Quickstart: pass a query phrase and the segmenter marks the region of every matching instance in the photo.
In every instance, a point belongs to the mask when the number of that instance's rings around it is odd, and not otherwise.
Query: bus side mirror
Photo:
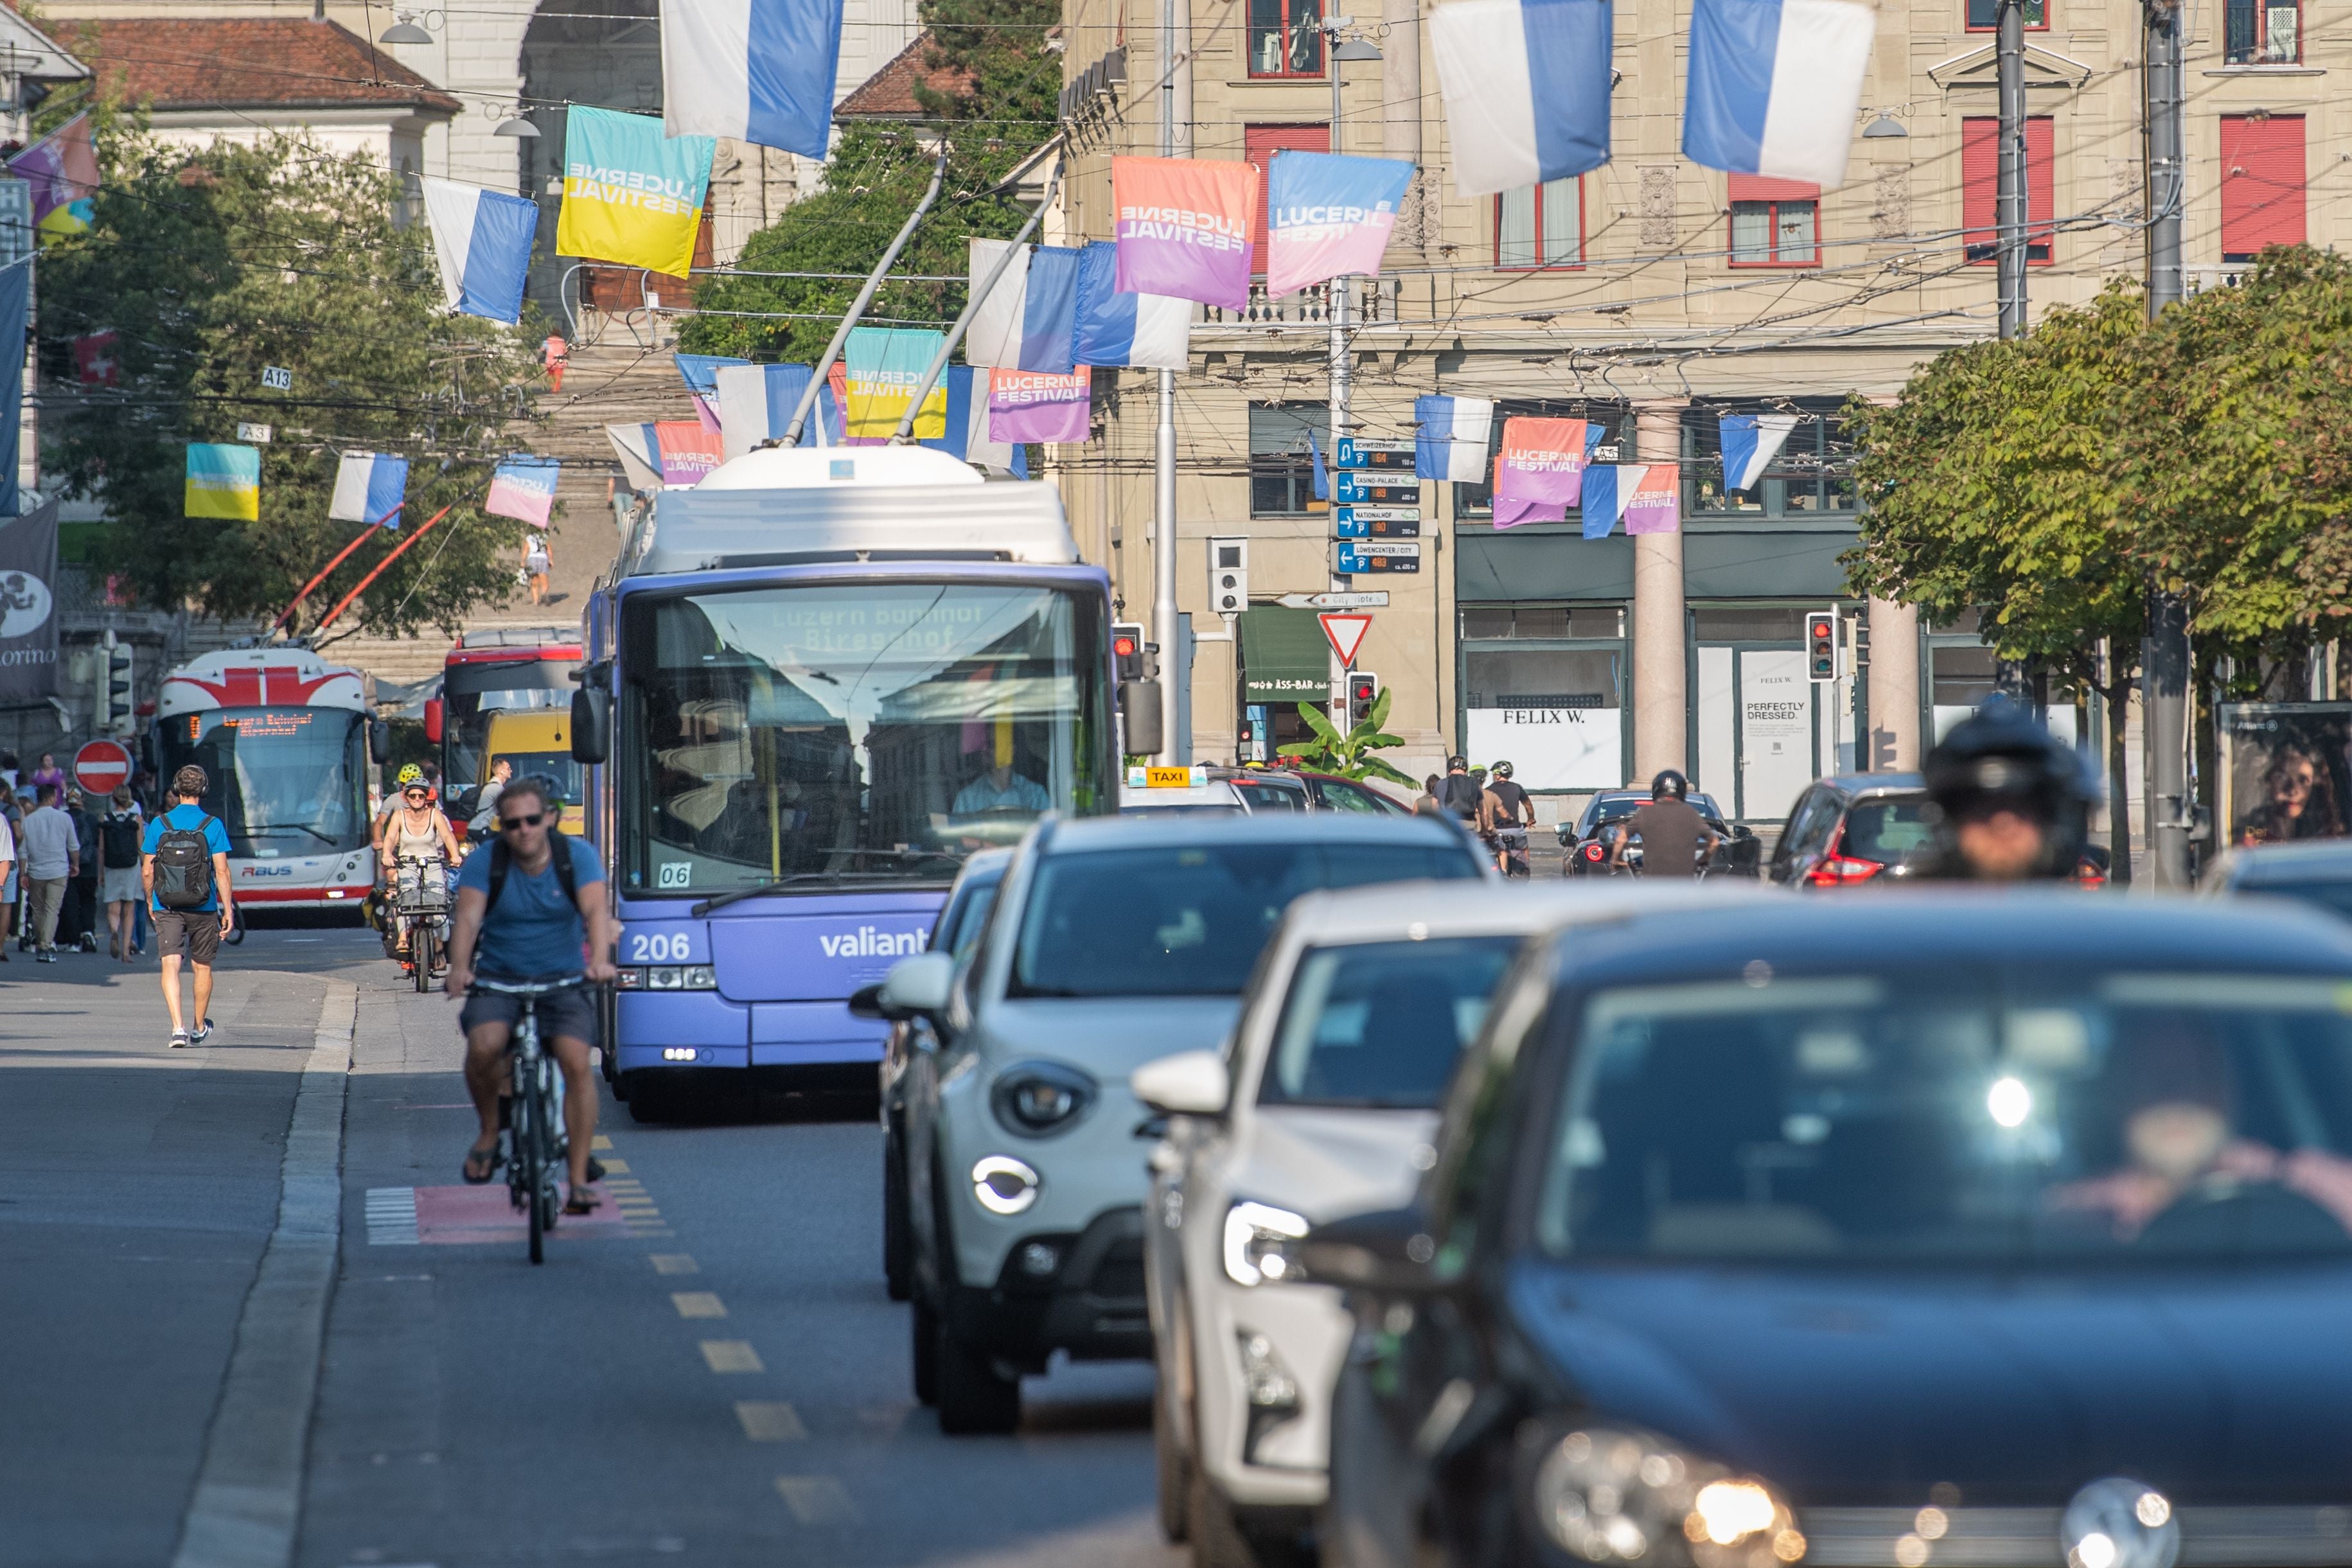
[[[572,697],[571,753],[575,762],[599,766],[607,760],[610,750],[610,700],[607,693],[584,686]]]
[[[444,700],[438,697],[427,699],[425,705],[424,715],[425,736],[428,743],[437,746],[442,743],[444,736]]]
[[[1123,726],[1123,752],[1129,756],[1153,756],[1164,747],[1161,697],[1159,682],[1136,680],[1121,682],[1118,689]]]
[[[382,719],[373,719],[368,724],[368,738],[371,761],[382,766],[390,759],[392,747],[389,723]]]

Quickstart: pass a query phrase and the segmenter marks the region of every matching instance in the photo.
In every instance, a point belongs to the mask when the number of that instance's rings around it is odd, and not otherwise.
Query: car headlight
[[[1595,1563],[1661,1563],[1706,1568],[1752,1568],[1801,1561],[1807,1546],[1785,1504],[1761,1481],[1735,1474],[1722,1466],[1686,1454],[1654,1437],[1615,1427],[1573,1429],[1549,1446],[1536,1467],[1529,1499],[1536,1520],[1547,1539],[1577,1558]]]
[[[1223,1227],[1223,1254],[1225,1271],[1233,1281],[1247,1287],[1268,1281],[1299,1282],[1307,1278],[1297,1256],[1297,1242],[1308,1233],[1308,1223],[1303,1217],[1287,1210],[1251,1201],[1238,1201],[1230,1206]]]
[[[1097,1081],[1078,1070],[1056,1062],[1036,1061],[1011,1065],[995,1079],[991,1090],[991,1106],[1000,1124],[1018,1134],[1034,1137],[1055,1134],[1074,1125],[1099,1094]]]
[[[1001,1216],[1016,1216],[1034,1205],[1042,1182],[1037,1173],[1024,1163],[1010,1156],[992,1155],[981,1157],[971,1168],[971,1176],[976,1202],[990,1212]]]

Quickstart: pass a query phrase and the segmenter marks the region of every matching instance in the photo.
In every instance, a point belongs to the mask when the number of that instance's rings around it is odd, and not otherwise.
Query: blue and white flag
[[[328,510],[328,519],[398,528],[409,464],[407,458],[364,452],[341,453]]]
[[[948,369],[948,407],[943,435],[921,440],[917,444],[946,452],[960,460],[1005,470],[1021,478],[1028,477],[1025,446],[991,439],[988,391],[991,368],[951,364]]]
[[[447,303],[452,310],[511,324],[518,322],[539,219],[538,204],[521,197],[427,177],[422,181],[425,209]]]
[[[1076,247],[1020,246],[972,315],[963,343],[966,362],[974,366],[1066,374],[1072,372],[1080,252]],[[969,243],[970,287],[976,296],[1011,246],[1010,242],[973,238]]]
[[[1192,301],[1171,297],[1116,290],[1116,242],[1096,241],[1086,246],[1079,256],[1073,357],[1076,365],[1149,368],[1184,371],[1188,367]]]
[[[1750,491],[1780,450],[1801,417],[1794,414],[1723,415],[1719,422],[1720,446],[1726,491]]]
[[[781,438],[787,431],[793,412],[812,376],[811,367],[803,364],[765,364],[731,363],[719,366],[713,373],[725,458],[730,461],[751,451],[761,441]],[[843,434],[840,410],[830,386],[822,388],[803,432],[802,444],[816,447],[840,444]]]
[[[1328,468],[1311,427],[1307,433],[1311,462],[1312,498],[1318,500],[1330,501],[1330,487]]]
[[[1583,538],[1591,539],[1606,538],[1612,533],[1622,513],[1624,503],[1633,486],[1620,486],[1621,465],[1590,465],[1584,469],[1580,504]],[[1637,478],[1641,465],[1634,465]]]
[[[660,19],[666,133],[671,138],[696,135],[742,140],[821,160],[827,153],[845,0],[662,0]]]
[[[1611,0],[1450,0],[1429,13],[1431,45],[1448,122],[1457,192],[1465,197],[1492,194],[1589,171],[1609,162],[1613,21]]]
[[[1843,183],[1874,31],[1874,12],[1853,0],[1696,0],[1692,16],[1682,150],[1693,162],[1719,170],[1804,181],[1830,189]]]
[[[751,361],[740,358],[722,356],[680,353],[673,353],[674,362],[689,392],[698,397],[714,399],[719,395],[715,374],[720,368],[750,365]]]
[[[1417,397],[1414,403],[1415,436],[1415,477],[1476,485],[1486,481],[1494,412],[1492,400],[1433,395]]]

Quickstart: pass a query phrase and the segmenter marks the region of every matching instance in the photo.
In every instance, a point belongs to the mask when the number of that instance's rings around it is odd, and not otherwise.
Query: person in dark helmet
[[[1619,827],[1612,848],[1612,866],[1623,866],[1628,844],[1635,838],[1643,844],[1643,874],[1646,876],[1696,876],[1703,851],[1710,858],[1722,839],[1687,801],[1688,781],[1678,770],[1665,768],[1653,778],[1650,799]]]
[[[1996,883],[2069,879],[2075,875],[2087,838],[2090,809],[2097,792],[2084,759],[2023,706],[1998,694],[1975,715],[1955,727],[1929,753],[1922,768],[1936,838],[1913,863],[1913,874],[1929,879]]]

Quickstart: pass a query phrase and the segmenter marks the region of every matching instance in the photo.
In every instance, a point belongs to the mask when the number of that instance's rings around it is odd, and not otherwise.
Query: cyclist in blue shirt
[[[509,781],[497,802],[498,844],[467,859],[459,874],[446,986],[448,996],[466,999],[458,1019],[467,1041],[465,1078],[479,1119],[479,1134],[464,1161],[463,1179],[475,1186],[488,1182],[499,1166],[499,1100],[508,1080],[506,1052],[523,999],[487,990],[467,995],[476,975],[514,982],[539,982],[584,974],[589,981],[609,981],[616,973],[612,955],[618,936],[606,902],[604,873],[590,846],[556,830],[555,786],[541,777]],[[597,1097],[588,1051],[597,1032],[593,1005],[583,988],[568,988],[536,998],[541,1036],[564,1073],[570,1186],[566,1213],[587,1214],[598,1205],[589,1187],[590,1152],[596,1123]],[[569,876],[553,858],[559,852],[569,858]],[[502,882],[495,905],[490,899],[494,876]]]

